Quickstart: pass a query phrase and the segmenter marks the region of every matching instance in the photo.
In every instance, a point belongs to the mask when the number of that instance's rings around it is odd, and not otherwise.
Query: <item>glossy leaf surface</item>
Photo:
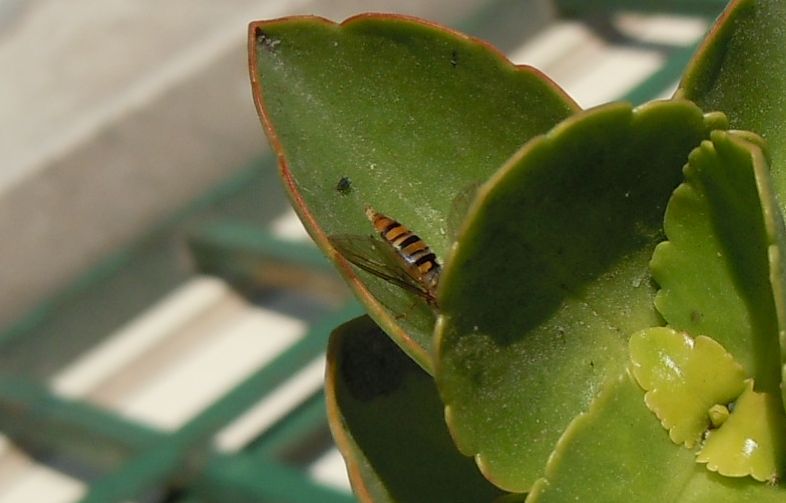
[[[656,327],[637,332],[630,339],[631,369],[639,385],[646,390],[645,402],[650,410],[655,413],[675,444],[693,447],[702,439],[696,461],[706,464],[707,468],[724,476],[739,477],[751,476],[758,481],[777,480],[783,472],[786,456],[786,423],[783,419],[782,405],[777,394],[753,392],[753,380],[745,378],[744,369],[715,341],[702,335],[695,339],[666,327]]]
[[[638,332],[632,336],[629,342],[631,357],[631,370],[638,383],[646,392],[644,399],[649,409],[656,414],[674,442],[689,447],[694,447],[711,424],[710,411],[714,406],[727,404],[737,399],[745,388],[745,371],[723,347],[712,339],[702,336],[694,338],[666,327],[655,327]]]
[[[705,335],[719,342],[745,369],[747,376],[755,379],[755,389],[781,395],[781,360],[779,338],[784,326],[782,257],[785,251],[783,221],[778,211],[770,181],[765,154],[757,143],[749,141],[752,137],[718,131],[691,154],[690,162],[685,171],[686,182],[676,190],[667,210],[664,227],[669,240],[659,245],[653,256],[651,270],[661,289],[656,299],[658,310],[672,327],[694,336]]]
[[[404,354],[368,317],[361,317],[342,325],[331,335],[326,380],[326,390],[331,428],[338,445],[347,462],[348,470],[356,494],[362,502],[435,503],[454,503],[458,501],[489,503],[503,493],[482,477],[471,459],[461,455],[455,448],[442,417],[443,408],[433,379]]]
[[[369,235],[372,231],[363,211],[366,204],[412,228],[444,260],[450,242],[447,221],[452,202],[468,185],[485,180],[528,139],[546,131],[578,109],[576,105],[548,79],[532,69],[516,67],[488,45],[424,21],[389,15],[362,15],[338,25],[316,17],[302,17],[254,23],[250,26],[250,57],[252,85],[257,106],[271,142],[279,156],[281,173],[298,215],[317,244],[334,259],[366,305],[371,316],[429,372],[433,366],[428,353],[434,318],[430,309],[409,309],[416,299],[398,286],[354,268],[339,258],[326,239],[333,234]]]
[[[733,503],[742,502],[773,503],[782,501],[786,496],[786,490],[782,487],[759,482],[749,477],[739,478],[724,477],[710,471],[695,461],[695,452],[673,443],[652,413],[644,405],[641,391],[632,377],[624,374],[604,387],[588,412],[575,419],[564,434],[548,464],[545,478],[538,481],[527,503],[562,503],[568,501],[600,501],[612,503],[658,503],[662,502],[681,503]]]
[[[634,110],[622,103],[592,109],[570,118],[548,134],[528,142],[480,192],[466,219],[463,233],[448,261],[440,288],[442,313],[437,329],[437,381],[446,404],[446,416],[458,446],[467,454],[476,455],[482,471],[497,485],[511,491],[526,492],[541,474],[562,432],[576,415],[586,410],[604,382],[619,375],[628,363],[627,338],[636,330],[661,324],[652,304],[655,292],[647,270],[654,246],[663,238],[661,229],[667,200],[682,178],[681,169],[694,146],[708,136],[708,129],[724,126],[723,117],[706,117],[690,102],[658,102]]]
[[[664,227],[669,241],[660,244],[653,255],[652,266],[653,276],[662,287],[655,301],[659,311],[671,326],[695,336],[708,336],[722,344],[745,369],[749,388],[737,401],[730,415],[717,431],[711,432],[697,459],[712,470],[728,476],[752,476],[758,480],[774,480],[783,475],[784,432],[786,428],[786,417],[781,401],[781,359],[779,353],[779,336],[783,331],[783,282],[781,258],[785,249],[783,220],[778,211],[762,143],[755,135],[717,131],[691,154],[683,184],[675,191],[667,209]],[[704,379],[715,380],[719,376],[713,367],[704,371]]]
[[[738,477],[750,476],[761,482],[778,481],[786,468],[786,423],[783,419],[782,404],[776,395],[771,393],[760,393],[753,391],[753,380],[748,380],[743,393],[735,402],[732,413],[719,429],[712,431],[697,456],[697,462],[706,463],[708,469],[725,476]]]

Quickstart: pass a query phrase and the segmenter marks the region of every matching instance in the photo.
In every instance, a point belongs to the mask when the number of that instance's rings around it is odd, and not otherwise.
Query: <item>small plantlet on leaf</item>
[[[690,448],[698,445],[697,462],[705,464],[709,470],[730,477],[750,476],[761,482],[777,480],[783,469],[784,457],[781,453],[786,433],[778,421],[776,410],[780,405],[778,398],[768,394],[754,391],[753,379],[745,378],[743,367],[716,341],[702,336],[695,338],[667,327],[657,327],[640,331],[631,337],[630,342],[633,375],[645,392],[645,403],[668,431],[672,441]],[[724,403],[733,403],[733,407],[727,407]]]

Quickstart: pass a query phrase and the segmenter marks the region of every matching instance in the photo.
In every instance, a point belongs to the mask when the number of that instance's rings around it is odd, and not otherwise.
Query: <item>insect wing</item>
[[[478,190],[482,183],[478,181],[470,184],[461,189],[453,199],[447,219],[448,236],[454,241],[458,238],[458,234],[471,204],[474,200]]]
[[[354,265],[382,279],[421,296],[427,296],[425,289],[416,279],[412,277],[402,265],[400,257],[396,256],[396,252],[391,247],[380,241],[369,236],[349,235],[335,235],[328,238],[331,243],[339,252],[345,258]]]

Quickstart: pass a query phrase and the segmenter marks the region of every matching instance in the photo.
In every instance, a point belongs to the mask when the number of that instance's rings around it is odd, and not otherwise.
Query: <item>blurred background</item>
[[[536,65],[585,107],[621,98],[637,103],[671,94],[696,45],[726,2],[719,0],[302,0],[167,0],[0,0],[0,357],[0,503],[96,501],[181,502],[221,501],[352,502],[343,463],[332,443],[325,418],[322,388],[325,346],[331,328],[362,312],[330,267],[311,244],[287,203],[251,99],[247,70],[246,27],[251,20],[314,13],[337,21],[363,11],[401,12],[430,19],[492,42],[515,62]]]

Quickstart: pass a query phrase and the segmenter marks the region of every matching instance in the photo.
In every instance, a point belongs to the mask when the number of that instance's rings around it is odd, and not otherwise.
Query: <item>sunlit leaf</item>
[[[705,117],[692,103],[656,102],[634,110],[627,104],[608,105],[573,116],[548,134],[530,141],[491,181],[481,187],[467,217],[460,238],[444,269],[439,293],[441,314],[437,329],[437,381],[446,404],[446,417],[458,445],[467,455],[475,455],[485,475],[501,487],[516,492],[527,491],[541,474],[562,432],[576,415],[586,410],[601,386],[628,366],[627,338],[635,331],[661,323],[653,305],[655,290],[649,279],[648,266],[655,245],[663,239],[661,230],[666,202],[682,179],[682,168],[690,152],[714,127],[723,126],[723,117]]]
[[[633,374],[641,387],[646,390],[645,403],[656,414],[674,442],[692,448],[711,424],[710,410],[717,405],[727,404],[736,399],[744,390],[745,371],[722,346],[713,340],[703,336],[694,339],[687,335],[665,327],[658,327],[643,330],[633,335],[629,342]],[[716,422],[723,412],[715,408]]]
[[[451,243],[447,221],[452,201],[467,185],[488,179],[526,140],[544,132],[577,110],[575,103],[553,83],[534,69],[514,66],[489,45],[427,22],[394,15],[362,15],[337,24],[315,17],[298,17],[251,23],[249,43],[252,85],[256,103],[271,144],[279,157],[280,172],[297,213],[315,242],[335,261],[373,317],[425,370],[432,371],[429,351],[435,318],[429,309],[407,310],[412,303],[411,293],[384,279],[350,266],[328,242],[327,236],[341,234],[368,235],[373,231],[363,212],[366,204],[396,219],[422,237],[443,260]]]
[[[711,432],[696,459],[701,463],[706,463],[709,470],[715,471],[722,475],[736,477],[750,476],[759,481],[777,482],[786,471],[786,424],[779,397],[770,393],[758,393],[753,390],[753,382],[748,380],[743,395],[736,400],[732,413],[720,428]]]

